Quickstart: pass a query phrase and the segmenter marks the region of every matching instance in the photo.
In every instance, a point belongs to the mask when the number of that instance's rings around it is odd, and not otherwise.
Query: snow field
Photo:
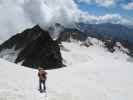
[[[107,50],[96,45],[88,48],[83,46],[80,46],[79,43],[63,43],[63,45],[69,50],[67,51],[61,51],[67,67],[61,68],[60,69],[48,70],[48,76],[46,84],[47,88],[47,93],[45,94],[40,94],[38,91],[38,83],[37,70],[32,69],[28,68],[8,62],[1,59],[0,60],[0,100],[132,100],[133,98],[132,91],[133,93],[133,67],[133,63],[127,61],[128,56],[119,51],[116,52],[112,54],[112,53],[107,52]]]

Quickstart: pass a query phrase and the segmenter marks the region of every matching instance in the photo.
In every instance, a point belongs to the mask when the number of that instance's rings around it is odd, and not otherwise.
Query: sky
[[[103,16],[108,14],[111,15],[112,13],[112,15],[114,14],[119,15],[129,20],[132,20],[133,22],[133,0],[75,0],[75,1],[78,5],[78,6],[81,10],[89,13],[90,14],[97,16]]]
[[[81,22],[97,24],[100,23],[109,23],[126,25],[133,26],[133,0],[0,0],[0,39],[7,39],[7,37],[10,37],[15,34],[21,32],[27,28],[29,28],[39,24],[41,28],[45,29],[45,30],[49,29],[50,26],[54,26],[57,22],[65,27],[74,27],[76,22],[77,23]]]

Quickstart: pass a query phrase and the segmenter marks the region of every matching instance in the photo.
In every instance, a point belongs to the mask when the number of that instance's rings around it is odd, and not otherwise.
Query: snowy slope
[[[83,46],[80,46],[80,43],[63,43],[63,44],[66,49],[61,51],[63,56],[64,60],[68,67],[48,71],[48,79],[46,84],[47,86],[47,94],[41,94],[37,91],[38,87],[38,79],[36,75],[38,71],[31,69],[27,68],[17,65],[10,63],[0,59],[0,100],[132,100],[133,98],[132,91],[133,93],[133,64],[132,62],[128,62],[127,59],[129,59],[127,55],[123,54],[123,52],[119,51],[119,50],[114,53],[113,54],[106,51],[105,49],[101,48],[102,44],[97,45],[87,48]]]

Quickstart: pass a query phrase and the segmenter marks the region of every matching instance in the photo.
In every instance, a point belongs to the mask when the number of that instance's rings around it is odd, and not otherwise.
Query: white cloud
[[[133,10],[133,2],[131,2],[127,4],[122,4],[122,8],[126,10]]]
[[[101,23],[109,23],[118,24],[129,25],[133,25],[133,21],[129,20],[130,19],[125,18],[118,14],[107,14],[103,16],[99,16],[91,15],[85,12],[83,14],[83,11],[81,15],[80,13],[80,21],[96,24]]]
[[[13,2],[17,0],[10,0],[4,1],[6,0],[1,0],[0,3],[0,15],[1,13],[0,18],[0,40],[5,40],[13,35],[15,34],[13,33],[17,33],[20,32],[26,28],[31,26],[33,25],[31,21],[29,21],[29,20],[25,15],[23,9],[20,5],[18,1],[17,2]]]
[[[83,2],[89,4],[94,3],[100,6],[108,7],[112,6],[116,4],[118,0],[79,0],[79,2]]]
[[[95,2],[101,6],[107,7],[112,6],[116,3],[116,0],[95,0]]]
[[[98,23],[103,23],[108,22],[115,23],[128,24],[132,24],[133,22],[133,21],[129,21],[129,20],[117,14],[107,14],[103,16],[98,16],[92,15],[87,12],[84,12],[80,10],[74,0],[0,0],[0,13],[1,11],[0,20],[0,40],[1,38],[4,40],[6,39],[15,33],[17,33],[23,30],[28,27],[30,27],[36,24],[39,24],[42,28],[46,29],[50,26],[56,24],[54,23],[59,23],[65,26],[66,27],[73,27],[76,22],[85,21],[83,22]],[[109,3],[108,1],[108,5],[110,5],[112,4],[111,0]],[[103,1],[101,0],[98,1],[96,2],[99,3]],[[8,35],[3,35],[3,34],[7,34]]]
[[[55,1],[51,0],[27,0],[29,1],[25,2],[24,7],[25,11],[29,17],[30,17],[33,22],[38,23],[45,28],[46,28],[56,23],[59,23],[67,27],[76,22],[77,20],[78,22],[78,15],[77,17],[78,10],[79,10],[77,6],[73,0],[53,0]]]

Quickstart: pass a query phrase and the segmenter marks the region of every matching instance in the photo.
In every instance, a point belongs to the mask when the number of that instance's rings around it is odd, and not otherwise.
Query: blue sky
[[[105,1],[110,1],[108,0],[75,0],[78,5],[78,6],[82,11],[86,11],[90,14],[97,16],[102,16],[108,14],[117,14],[121,15],[121,16],[131,20],[133,20],[133,0],[111,0],[109,0],[113,2],[109,3]],[[103,3],[104,5],[101,4]],[[105,4],[108,3],[107,5]]]

